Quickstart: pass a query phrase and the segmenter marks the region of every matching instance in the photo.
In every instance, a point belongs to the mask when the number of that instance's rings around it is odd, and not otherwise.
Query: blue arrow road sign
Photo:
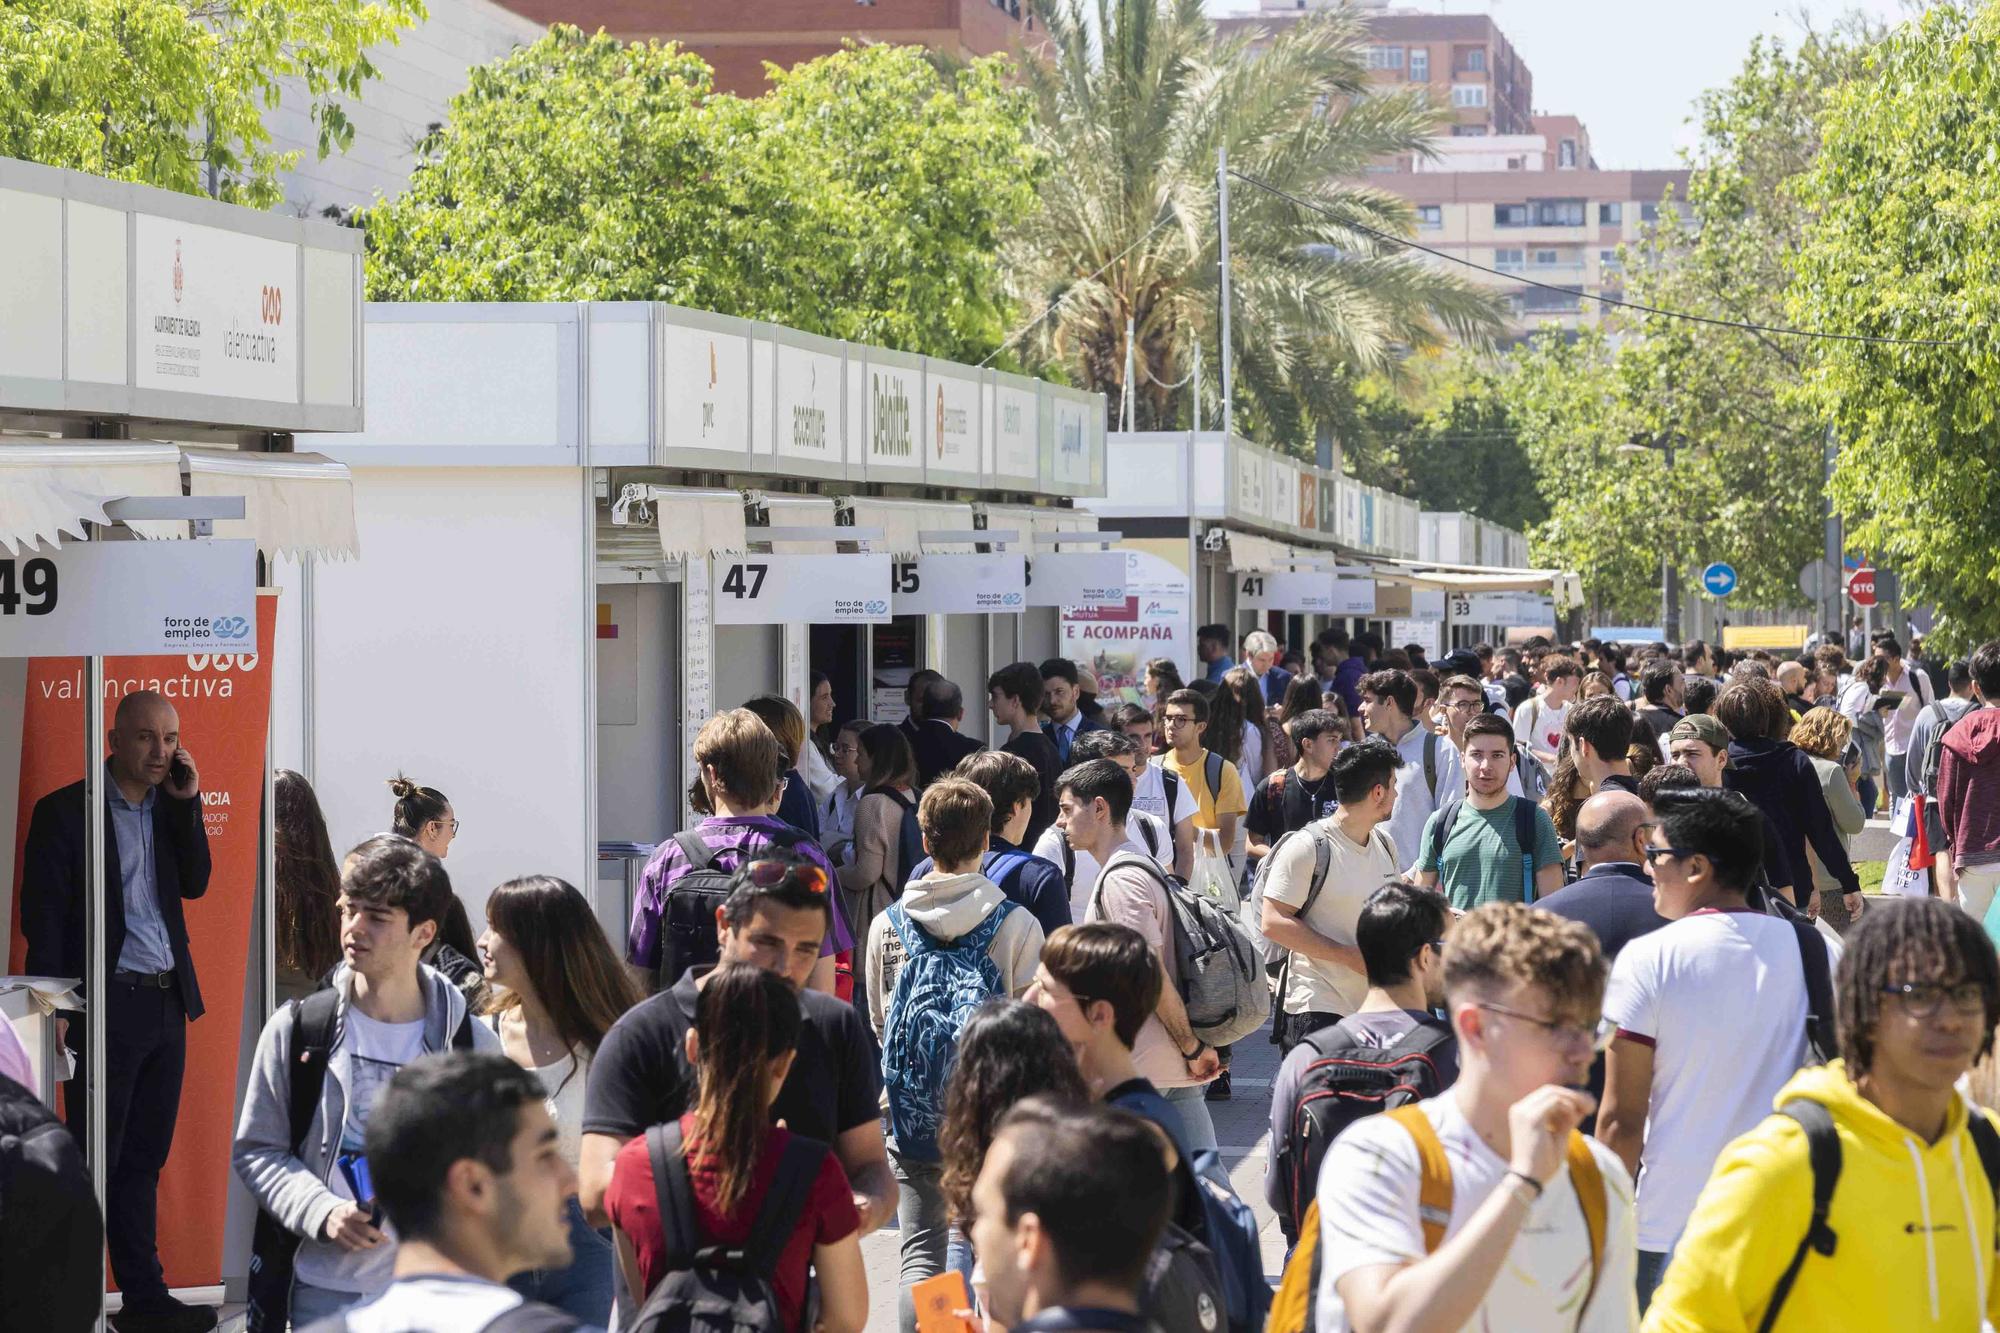
[[[1701,579],[1704,590],[1715,597],[1726,597],[1737,587],[1738,577],[1733,567],[1727,563],[1717,562],[1709,565],[1702,572]]]

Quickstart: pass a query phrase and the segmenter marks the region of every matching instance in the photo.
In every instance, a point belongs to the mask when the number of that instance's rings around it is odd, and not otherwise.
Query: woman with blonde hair
[[[1852,837],[1865,827],[1866,816],[1855,786],[1859,772],[1858,751],[1851,766],[1845,762],[1854,725],[1853,719],[1829,706],[1817,706],[1806,711],[1792,728],[1789,740],[1810,757],[1843,848],[1850,847]],[[1856,919],[1865,900],[1859,895],[1841,895],[1837,882],[1808,843],[1814,886],[1820,896],[1822,919],[1843,935]]]

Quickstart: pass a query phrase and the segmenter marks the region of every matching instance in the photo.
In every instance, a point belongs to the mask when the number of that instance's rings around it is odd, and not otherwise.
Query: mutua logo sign
[[[871,374],[871,457],[911,457],[913,453],[911,430],[911,406],[907,392],[899,379],[877,373]]]

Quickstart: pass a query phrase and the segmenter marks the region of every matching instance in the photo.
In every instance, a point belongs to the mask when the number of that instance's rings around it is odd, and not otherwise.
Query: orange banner
[[[212,869],[207,894],[184,905],[191,952],[207,1012],[189,1027],[181,1107],[169,1160],[161,1176],[158,1205],[160,1255],[170,1287],[210,1286],[220,1281],[245,976],[251,961],[250,930],[259,872],[261,809],[270,703],[276,592],[260,591],[257,606],[257,653],[105,658],[105,715],[108,727],[119,699],[128,692],[151,688],[165,695],[178,711],[182,739],[201,776],[204,825],[210,842]],[[14,883],[20,884],[26,835],[36,801],[83,776],[84,659],[39,657],[30,662],[22,742]],[[10,929],[10,969],[18,974],[26,965],[17,894]]]

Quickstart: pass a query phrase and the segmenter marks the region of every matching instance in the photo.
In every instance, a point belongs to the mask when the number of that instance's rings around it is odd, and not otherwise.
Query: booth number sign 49
[[[0,615],[12,616],[23,612],[31,616],[45,615],[55,610],[58,603],[58,572],[54,561],[44,558],[31,558],[21,562],[10,558],[0,558]]]

